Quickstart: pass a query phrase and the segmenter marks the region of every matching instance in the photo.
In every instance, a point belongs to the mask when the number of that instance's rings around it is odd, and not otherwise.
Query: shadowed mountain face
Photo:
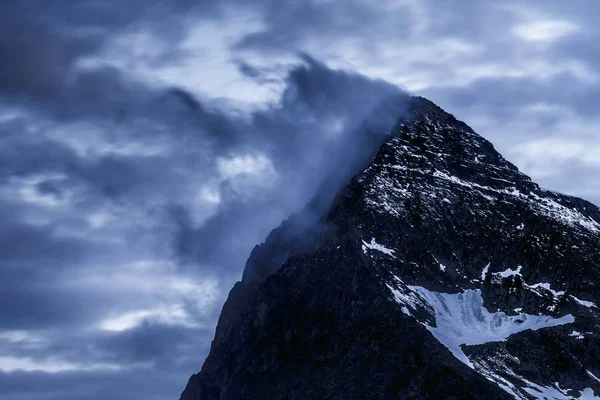
[[[492,145],[463,123],[424,98],[412,98],[406,112],[363,171],[354,176],[323,212],[314,212],[310,205],[271,233],[264,244],[256,247],[248,260],[242,281],[235,284],[223,309],[209,356],[200,372],[192,376],[180,400],[253,399],[580,399],[600,397],[600,273],[600,209],[585,200],[543,190],[497,152]]]

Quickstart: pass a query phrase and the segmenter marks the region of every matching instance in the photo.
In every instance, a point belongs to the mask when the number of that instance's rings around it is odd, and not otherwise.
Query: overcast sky
[[[302,0],[208,0],[204,1],[136,0],[2,0],[0,10],[0,400],[86,400],[177,399],[191,374],[199,371],[212,340],[216,319],[230,287],[239,279],[248,254],[281,220],[304,205],[322,181],[340,172],[354,130],[382,100],[402,91],[427,97],[492,141],[503,155],[545,187],[576,195],[600,204],[600,44],[597,21],[600,5],[594,1]]]

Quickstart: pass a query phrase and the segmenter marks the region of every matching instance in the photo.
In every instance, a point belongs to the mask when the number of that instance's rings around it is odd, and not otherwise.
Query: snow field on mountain
[[[364,253],[367,254],[367,249],[371,250],[375,250],[395,258],[393,254],[395,251],[384,246],[376,242],[375,238],[372,238],[370,243],[368,243],[363,240],[362,243],[362,248]]]
[[[542,315],[533,315],[522,313],[516,316],[509,316],[502,312],[490,313],[483,305],[483,300],[480,289],[473,290],[469,289],[459,293],[450,294],[434,292],[419,286],[406,286],[406,290],[398,286],[396,288],[388,284],[396,301],[401,304],[416,309],[420,306],[428,305],[433,312],[435,319],[435,326],[424,324],[437,340],[450,350],[458,359],[471,367],[474,367],[462,350],[461,345],[473,345],[506,340],[510,335],[527,330],[533,330],[572,323],[576,320],[569,314],[559,318]],[[396,278],[396,284],[402,281]]]

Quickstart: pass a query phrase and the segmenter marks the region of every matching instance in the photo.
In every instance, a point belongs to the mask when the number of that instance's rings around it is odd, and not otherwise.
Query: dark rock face
[[[584,200],[544,190],[502,157],[488,141],[426,99],[413,98],[404,116],[366,169],[351,179],[325,214],[300,213],[282,224],[251,254],[242,280],[234,286],[222,311],[211,350],[200,373],[192,376],[180,400],[247,399],[564,399],[600,397],[600,280],[600,209]]]

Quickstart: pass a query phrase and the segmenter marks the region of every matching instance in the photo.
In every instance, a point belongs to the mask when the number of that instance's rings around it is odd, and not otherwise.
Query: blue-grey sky
[[[199,371],[211,342],[218,314],[231,285],[239,279],[250,249],[286,216],[301,208],[324,180],[344,172],[344,157],[352,146],[354,129],[386,98],[402,91],[425,96],[464,121],[489,140],[509,159],[543,186],[583,197],[600,205],[600,41],[597,21],[600,5],[592,1],[307,0],[303,1],[271,0],[102,0],[3,0],[0,11],[0,399],[23,400],[177,399],[190,374]]]

